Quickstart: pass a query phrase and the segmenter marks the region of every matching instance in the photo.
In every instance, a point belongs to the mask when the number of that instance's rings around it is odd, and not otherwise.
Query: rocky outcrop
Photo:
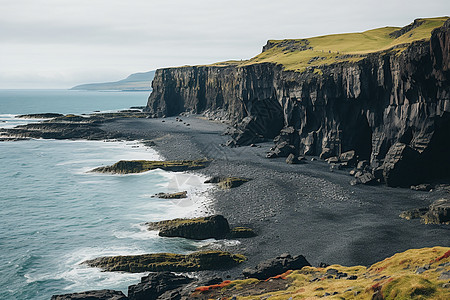
[[[241,263],[245,260],[245,256],[238,254],[232,254],[228,252],[216,251],[200,251],[187,255],[167,253],[161,253],[125,256],[102,257],[86,261],[82,263],[92,267],[98,267],[105,271],[113,272],[118,271],[134,273],[147,272],[189,272],[207,270],[218,270],[231,268]]]
[[[188,219],[177,219],[146,223],[148,230],[159,230],[159,235],[166,237],[182,237],[184,238],[201,240],[211,238],[221,239],[226,237],[230,233],[230,228],[227,219],[220,215]]]
[[[246,278],[254,278],[262,280],[281,274],[289,270],[298,270],[306,266],[310,266],[309,262],[305,258],[304,256],[300,255],[293,257],[288,254],[283,254],[276,258],[264,261],[259,264],[254,268],[248,268],[244,269],[243,274]]]
[[[184,192],[170,193],[160,193],[156,194],[153,196],[151,197],[155,197],[163,199],[178,199],[187,198],[187,191],[182,191]]]
[[[60,295],[53,295],[50,300],[107,300],[124,300],[128,299],[121,291],[107,290],[93,290],[95,291],[90,291]]]
[[[146,118],[150,116],[146,113],[138,111],[123,111],[125,112],[107,113],[100,113],[87,116],[71,115],[73,114],[64,115],[51,113],[35,114],[18,116],[24,118],[30,119],[35,118],[52,118],[38,123],[33,123],[22,125],[7,129],[1,128],[0,131],[1,140],[18,140],[26,138],[61,139],[79,139],[98,140],[109,139],[128,138],[120,132],[107,132],[101,129],[99,125],[119,119],[130,118]]]
[[[183,293],[183,287],[194,281],[194,279],[181,275],[176,275],[169,272],[159,272],[157,273],[152,273],[147,276],[141,278],[141,282],[137,284],[128,287],[128,299],[135,300],[180,299]]]
[[[430,206],[411,210],[402,212],[399,216],[407,220],[416,219],[420,219],[422,223],[427,224],[450,224],[450,200],[446,199],[439,199],[432,203]]]
[[[91,172],[106,173],[121,174],[140,173],[156,169],[161,169],[166,171],[179,172],[199,169],[204,168],[209,165],[210,161],[205,159],[199,160],[190,160],[168,161],[158,161],[136,160],[127,161],[123,160],[118,162],[113,165],[100,167],[91,170]]]
[[[215,176],[205,181],[205,183],[214,183],[218,184],[219,188],[224,189],[228,189],[238,187],[245,183],[249,181],[249,179],[237,177],[231,177]]]
[[[47,119],[61,117],[65,116],[63,114],[55,113],[39,113],[37,114],[29,114],[16,116],[16,118],[27,119]]]
[[[443,26],[434,30],[430,39],[413,42],[407,45],[362,56],[357,59],[309,68],[301,72],[287,71],[280,65],[264,63],[218,66],[201,66],[161,69],[157,71],[152,85],[153,91],[149,98],[146,111],[156,116],[175,115],[185,111],[199,113],[216,110],[225,111],[227,116],[238,128],[233,144],[244,145],[276,136],[276,145],[269,157],[296,155],[320,155],[324,157],[339,156],[342,152],[353,151],[359,160],[369,160],[372,169],[383,167],[386,183],[391,186],[408,186],[419,182],[425,178],[438,177],[450,174],[450,157],[446,154],[450,146],[450,78],[450,19]],[[412,164],[414,177],[401,178],[408,168],[405,164]],[[417,159],[411,163],[409,155],[414,153]],[[421,24],[416,24],[406,31],[411,30]]]

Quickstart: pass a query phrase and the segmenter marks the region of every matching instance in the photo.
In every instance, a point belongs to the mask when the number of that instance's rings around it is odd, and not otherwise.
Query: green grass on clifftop
[[[385,27],[358,33],[335,34],[304,39],[269,40],[262,53],[249,60],[243,61],[230,61],[212,64],[211,66],[243,66],[261,63],[273,63],[283,65],[286,70],[292,70],[301,72],[310,67],[314,68],[335,63],[344,62],[359,61],[371,53],[394,49],[399,52],[405,49],[407,45],[415,41],[430,39],[432,30],[443,25],[449,17],[439,17],[437,18],[417,19],[411,24],[402,28],[398,27]]]

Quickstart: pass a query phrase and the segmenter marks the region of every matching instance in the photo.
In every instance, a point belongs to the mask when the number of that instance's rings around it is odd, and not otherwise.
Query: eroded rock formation
[[[389,164],[383,170],[389,186],[407,186],[418,183],[425,178],[449,175],[450,157],[446,153],[450,143],[450,19],[443,26],[434,30],[430,39],[413,42],[400,50],[395,48],[369,54],[359,60],[334,63],[314,68],[307,68],[304,72],[285,71],[282,66],[269,63],[250,64],[237,66],[200,66],[162,69],[157,71],[146,111],[156,116],[171,116],[187,111],[197,113],[210,112],[216,110],[238,127],[234,142],[241,145],[246,145],[282,134],[274,140],[278,143],[272,156],[311,155],[337,156],[342,153],[353,149],[360,160],[368,159],[373,170],[383,165],[389,152]],[[402,152],[416,151],[417,157],[413,167],[416,175],[399,182],[395,177],[407,175],[397,162],[402,160]],[[408,151],[398,151],[398,143],[404,144]]]

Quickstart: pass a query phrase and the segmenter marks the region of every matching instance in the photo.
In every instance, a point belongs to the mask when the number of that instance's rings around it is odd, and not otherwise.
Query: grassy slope
[[[194,293],[193,298],[199,299],[237,296],[237,299],[289,299],[317,299],[329,294],[326,299],[372,299],[374,293],[381,293],[385,299],[426,299],[443,300],[450,299],[450,280],[441,277],[443,273],[450,272],[450,247],[435,247],[433,248],[413,249],[395,255],[369,267],[360,266],[346,267],[338,265],[333,265],[326,268],[305,267],[280,278],[263,281],[252,279],[232,281],[222,287]],[[349,280],[345,278],[338,279],[334,276],[329,277],[328,269],[334,269],[348,274],[357,276],[357,280]],[[271,290],[271,285],[281,280],[284,284],[277,284],[278,288]],[[423,272],[417,272],[418,268],[428,266],[429,268]],[[198,288],[202,291],[206,288]]]
[[[420,26],[414,28],[398,37],[389,35],[402,28],[396,27],[387,27],[375,29],[359,33],[354,33],[338,34],[315,37],[306,39],[272,40],[268,42],[272,47],[253,58],[246,61],[230,61],[213,64],[215,66],[223,66],[232,65],[241,66],[267,62],[279,64],[283,65],[286,70],[304,71],[307,67],[318,67],[338,62],[351,61],[356,61],[360,60],[370,53],[382,51],[394,48],[398,51],[405,49],[406,45],[412,42],[420,40],[425,40],[430,38],[432,30],[443,25],[443,24],[449,17],[439,17],[441,18],[418,19]]]

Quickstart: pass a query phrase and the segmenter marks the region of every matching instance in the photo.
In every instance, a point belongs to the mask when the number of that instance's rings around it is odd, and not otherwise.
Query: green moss
[[[437,284],[430,281],[418,275],[409,275],[394,280],[387,284],[382,290],[382,292],[386,300],[397,299],[401,300],[414,299],[430,299],[436,293],[437,289]]]
[[[161,193],[154,195],[157,197],[163,199],[178,199],[187,198],[187,191],[182,191],[184,192],[170,193]]]
[[[253,229],[245,227],[236,227],[231,230],[230,235],[231,238],[248,238],[256,236],[256,234],[253,230]]]
[[[246,260],[245,256],[238,254],[232,254],[228,252],[216,251],[202,251],[187,255],[168,253],[162,253],[127,256],[103,257],[86,261],[83,263],[93,267],[97,267],[107,271],[121,271],[134,273],[151,271],[150,272],[168,271],[173,272],[186,272],[206,270],[217,270],[230,268],[241,263]]]
[[[192,160],[170,161],[158,161],[136,160],[128,161],[122,160],[111,166],[99,167],[92,170],[91,172],[110,173],[122,174],[137,173],[145,172],[150,170],[157,169],[162,169],[168,171],[173,171],[177,172],[182,171],[193,170],[197,169],[204,168],[209,165],[210,161],[206,159],[200,160]]]

